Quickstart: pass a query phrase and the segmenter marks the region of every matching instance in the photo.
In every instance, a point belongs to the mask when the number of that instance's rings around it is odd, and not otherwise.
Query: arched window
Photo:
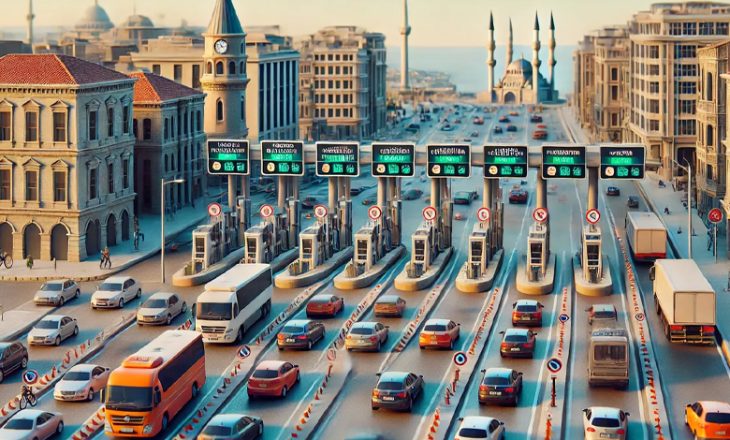
[[[236,66],[235,62],[231,61],[230,63],[229,61],[229,74],[231,75],[235,75],[236,73]]]
[[[224,117],[223,110],[223,104],[222,100],[218,99],[216,103],[216,119],[218,122],[223,121]]]
[[[224,73],[223,70],[223,63],[220,61],[219,60],[216,64],[216,74],[221,75]]]
[[[245,74],[245,64],[242,60],[240,63],[239,72],[241,75]]]
[[[712,74],[708,72],[706,75],[706,85],[705,89],[706,93],[705,99],[709,101],[713,99],[713,78]]]
[[[206,66],[206,73],[208,74],[212,74],[213,72],[213,63],[210,61],[209,61]]]

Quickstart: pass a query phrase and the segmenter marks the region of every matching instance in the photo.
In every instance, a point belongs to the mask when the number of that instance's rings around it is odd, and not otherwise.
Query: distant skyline
[[[409,16],[412,29],[410,45],[423,47],[482,46],[486,44],[490,9],[494,14],[497,44],[503,44],[507,37],[508,18],[512,17],[515,44],[527,44],[531,42],[535,10],[539,14],[542,41],[547,41],[551,8],[555,18],[557,44],[573,45],[587,33],[602,26],[626,23],[636,11],[648,9],[656,1],[638,0],[554,0],[548,3],[542,0],[409,0]],[[385,33],[387,46],[400,46],[400,28],[402,24],[402,0],[233,0],[244,28],[251,25],[280,25],[284,34],[295,36],[308,34],[328,25],[358,25],[370,31]],[[131,15],[136,3],[136,13],[150,17],[158,26],[178,26],[184,19],[190,26],[205,26],[213,8],[214,0],[98,0],[100,5],[106,10],[112,22],[118,24]],[[34,0],[35,27],[72,27],[95,0]],[[25,26],[28,0],[15,0],[6,5],[0,18],[0,28],[12,27],[14,31]]]

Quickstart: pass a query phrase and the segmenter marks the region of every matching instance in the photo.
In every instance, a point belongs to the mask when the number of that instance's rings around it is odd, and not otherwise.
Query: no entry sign
[[[328,213],[326,206],[319,204],[314,207],[314,213],[315,217],[320,218],[320,219],[326,217]]]
[[[208,206],[208,214],[213,217],[216,217],[220,215],[222,211],[222,208],[220,204],[216,203],[210,203]]]
[[[477,210],[477,217],[480,222],[485,222],[489,220],[490,218],[490,211],[487,207],[482,207]]]
[[[468,359],[467,355],[463,352],[458,352],[454,354],[453,359],[452,359],[454,364],[458,366],[462,366],[465,365]]]
[[[547,221],[548,215],[548,210],[545,208],[536,208],[533,212],[533,219],[539,223],[543,223]]]
[[[382,214],[382,210],[377,206],[371,206],[368,210],[368,215],[370,219],[374,221],[379,219],[380,218]]]
[[[585,217],[587,221],[591,224],[596,224],[600,220],[601,214],[600,216],[600,211],[594,208],[587,210]]]
[[[551,373],[555,373],[559,372],[562,368],[562,361],[561,361],[557,358],[551,358],[547,363],[547,368]]]
[[[714,208],[709,211],[708,216],[708,220],[714,224],[717,224],[721,222],[723,218],[723,214],[721,210],[718,208]]]
[[[250,348],[248,345],[245,345],[241,346],[238,352],[239,357],[244,358],[244,359],[250,356],[251,352]]]
[[[431,206],[428,206],[423,209],[422,213],[423,217],[426,221],[434,221],[437,215],[437,212],[435,208]]]
[[[273,215],[274,209],[271,205],[267,204],[265,204],[260,207],[259,213],[262,218],[267,218]]]

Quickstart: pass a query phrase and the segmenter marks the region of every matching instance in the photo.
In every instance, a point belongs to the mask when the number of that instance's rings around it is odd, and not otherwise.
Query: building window
[[[657,120],[650,119],[649,122],[649,131],[659,131],[659,121]]]
[[[196,127],[197,125],[197,130],[199,133],[202,129],[202,113],[199,109],[197,112],[197,120]]]
[[[242,94],[240,101],[240,114],[241,120],[244,120],[245,118],[245,98]]]
[[[229,64],[229,74],[231,75],[235,75],[236,73],[236,64],[234,61],[230,61]]]
[[[708,124],[706,128],[706,144],[709,148],[714,146],[714,133],[713,126]]]
[[[669,30],[670,35],[681,35],[682,25],[681,23],[670,23],[670,32]]]
[[[696,112],[696,100],[680,100],[679,103],[679,109],[681,113],[690,114],[695,114]]]
[[[143,139],[146,140],[150,140],[152,136],[151,135],[152,128],[151,127],[151,119],[147,118],[146,117],[143,121]]]
[[[34,170],[30,171],[25,171],[25,201],[38,201],[38,172]]]
[[[697,86],[695,82],[682,81],[680,82],[675,82],[675,93],[684,94],[690,94],[695,95],[697,92]]]
[[[165,118],[164,121],[163,140],[166,141],[168,140],[169,136],[169,132],[170,122],[169,118]]]
[[[717,23],[716,24],[716,28],[715,33],[718,35],[728,35],[729,22],[719,22]]]
[[[138,136],[138,122],[136,118],[134,119],[133,120],[133,134],[136,139]]]
[[[618,89],[619,91],[618,86],[611,86],[610,91],[611,89],[611,100],[615,101],[618,100],[619,96]]]
[[[94,110],[89,112],[89,126],[88,124],[89,130],[88,137],[90,141],[94,141],[98,139],[98,112]]]
[[[114,179],[114,164],[110,162],[107,166],[108,187],[107,189],[109,194],[114,194],[115,190]]]
[[[53,142],[66,142],[66,112],[53,112]]]
[[[223,121],[224,117],[223,108],[223,104],[222,100],[218,99],[216,102],[216,121],[220,122]]]
[[[161,73],[161,66],[158,64],[153,64],[152,69],[154,74],[160,75]]]
[[[696,135],[696,125],[695,120],[686,120],[682,119],[677,121],[675,134],[678,135],[692,135],[692,136]]]
[[[674,64],[674,69],[673,67],[675,77],[692,77],[697,76],[697,64]]]
[[[616,127],[619,125],[618,118],[618,114],[616,113],[612,113],[610,114],[611,118],[611,125],[612,127]]]
[[[178,83],[182,81],[182,65],[178,64],[174,64],[173,67],[173,71],[174,81],[178,82]]]
[[[11,113],[8,111],[2,111],[0,114],[0,141],[11,141]]]
[[[618,68],[611,68],[610,74],[612,82],[613,81],[617,81],[618,79]]]
[[[127,189],[129,186],[129,159],[123,159],[122,162],[122,185],[123,189]]]
[[[11,200],[11,169],[0,169],[0,200],[4,200],[7,201]]]
[[[66,173],[61,171],[53,171],[54,202],[66,202]]]
[[[107,136],[109,137],[113,137],[114,135],[114,118],[115,114],[114,109],[113,107],[109,107],[107,110]]]
[[[243,61],[241,61],[239,67],[239,74],[244,75],[246,73],[245,64]]]
[[[696,53],[697,45],[683,45],[679,44],[675,46],[674,55],[676,59],[687,58],[696,58]]]
[[[208,62],[206,65],[206,73],[208,74],[212,74],[213,72],[213,64],[212,62]]]
[[[653,46],[648,46],[648,54],[649,58],[654,59],[658,59],[659,57],[659,47],[657,46],[651,45]]]
[[[25,125],[26,123],[25,138],[26,142],[34,142],[38,140],[38,112],[32,111],[26,111],[25,116]]]
[[[89,199],[91,200],[96,199],[98,195],[97,192],[97,168],[93,168],[89,170]]]
[[[700,31],[700,35],[713,35],[714,33],[714,23],[712,22],[701,22],[700,25],[699,29]]]
[[[192,87],[198,89],[201,87],[200,80],[201,73],[200,70],[200,65],[196,64],[195,63],[192,67]]]
[[[216,64],[216,74],[221,75],[223,74],[223,63],[220,61],[219,60]]]
[[[705,88],[704,86],[705,92],[705,99],[709,101],[713,100],[713,78],[712,74],[708,72],[706,75]]]
[[[696,35],[697,33],[697,23],[695,22],[684,22],[686,23],[682,23],[682,34],[685,35]]]
[[[129,134],[130,111],[130,106],[128,105],[124,105],[123,108],[123,125],[122,123],[123,130],[123,134]]]

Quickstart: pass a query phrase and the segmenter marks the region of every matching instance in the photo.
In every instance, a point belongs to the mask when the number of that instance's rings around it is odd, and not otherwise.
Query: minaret
[[[494,75],[494,69],[496,62],[494,56],[494,52],[496,47],[494,33],[495,27],[494,29],[493,16],[490,11],[489,34],[489,41],[487,46],[488,54],[488,58],[487,62],[488,68],[488,92],[490,103],[492,99],[495,80]]]
[[[406,90],[410,88],[409,75],[408,52],[408,38],[411,32],[411,28],[408,22],[408,11],[407,0],[403,0],[403,5],[404,19],[403,26],[401,29],[402,40],[401,63],[401,80],[400,85],[402,90]]]
[[[555,82],[554,69],[556,64],[555,53],[556,42],[555,37],[555,28],[553,15],[551,10],[550,19],[550,31],[551,33],[549,43],[549,61],[548,59],[550,82],[550,88],[551,100],[555,99],[553,98],[555,87]]]
[[[31,48],[31,53],[33,50],[34,37],[33,32],[33,21],[35,17],[33,10],[33,0],[29,0],[28,5],[28,13],[26,17],[28,26],[27,33],[27,42]]]
[[[505,68],[506,68],[512,63],[513,57],[513,34],[511,18],[509,19],[509,23],[508,44],[506,50],[506,64]]]
[[[535,17],[533,39],[532,47],[533,51],[532,66],[532,81],[533,89],[535,97],[535,104],[539,103],[540,99],[539,94],[539,69],[541,63],[539,59],[539,52],[541,45],[540,46],[539,33],[540,27],[538,17],[536,11]]]

